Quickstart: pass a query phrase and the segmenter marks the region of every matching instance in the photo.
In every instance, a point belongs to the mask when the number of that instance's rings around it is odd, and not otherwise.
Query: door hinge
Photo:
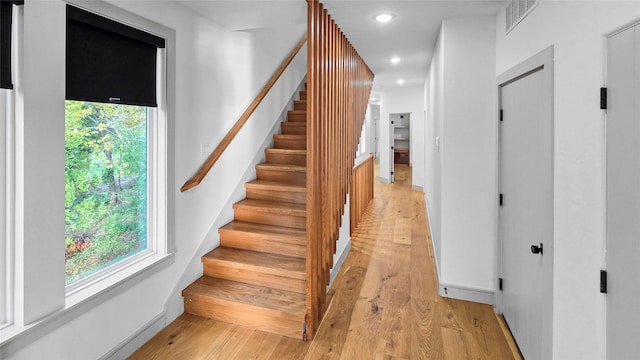
[[[499,206],[503,206],[504,202],[504,196],[501,192],[501,194],[499,194]]]
[[[502,291],[503,291],[503,278],[499,278],[499,290]]]
[[[600,109],[607,109],[607,89],[606,87],[602,87],[601,89],[600,87]]]
[[[502,122],[503,120],[503,116],[504,114],[503,109],[500,109],[499,120],[500,121]]]
[[[607,292],[607,271],[605,270],[601,270],[600,273],[600,293],[602,293],[606,294]]]
[[[394,124],[394,121],[391,121],[391,124]]]
[[[394,173],[395,172],[391,171],[391,175],[394,175]]]

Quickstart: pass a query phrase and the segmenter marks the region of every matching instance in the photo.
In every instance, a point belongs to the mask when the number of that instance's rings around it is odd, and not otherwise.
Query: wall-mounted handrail
[[[276,71],[251,103],[218,145],[209,156],[194,175],[188,180],[184,184],[179,190],[183,192],[199,185],[229,145],[245,124],[273,86],[284,72],[306,42],[307,37],[305,34],[296,46]]]
[[[305,338],[312,339],[323,317],[326,305],[326,290],[329,280],[347,194],[353,173],[355,155],[373,80],[373,74],[328,13],[319,0],[307,0],[308,5],[307,100],[307,172],[306,237],[307,241],[306,262],[306,279],[307,293]]]

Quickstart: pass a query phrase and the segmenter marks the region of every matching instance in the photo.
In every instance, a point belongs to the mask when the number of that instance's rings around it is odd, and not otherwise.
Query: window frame
[[[169,245],[167,239],[168,219],[167,204],[168,156],[168,132],[167,89],[166,48],[158,48],[156,58],[156,89],[157,107],[148,107],[147,130],[147,249],[134,254],[120,261],[65,286],[66,301],[67,305],[72,305],[102,291],[105,287],[109,287],[118,283],[123,274],[140,271],[169,254]],[[147,32],[152,32],[142,27],[126,23],[116,18],[100,13],[92,8],[69,3],[82,9],[141,30]]]
[[[0,240],[0,265],[0,330],[11,326],[14,322],[14,272],[15,260],[14,256],[15,240],[14,222],[15,218],[15,158],[16,92],[20,87],[21,81],[20,77],[19,60],[22,56],[21,50],[23,7],[13,4],[11,34],[11,51],[12,77],[13,89],[0,89],[0,108],[5,110],[0,112],[0,137],[4,139],[0,142],[3,148],[0,157]]]
[[[0,263],[0,329],[13,324],[12,313],[12,295],[11,286],[13,262],[12,250],[14,239],[12,232],[12,210],[13,206],[12,191],[12,179],[13,174],[12,167],[13,146],[12,127],[14,118],[13,113],[14,98],[12,89],[0,89],[0,109],[5,111],[0,111],[0,137],[4,140],[0,142],[3,147],[0,158],[0,258],[2,261]]]

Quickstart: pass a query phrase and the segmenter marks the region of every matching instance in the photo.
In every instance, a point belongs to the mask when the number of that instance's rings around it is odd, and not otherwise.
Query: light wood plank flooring
[[[330,290],[326,316],[313,342],[306,342],[186,314],[182,315],[135,353],[131,359],[397,359],[444,359],[448,360],[481,359],[515,359],[491,306],[440,297],[437,293],[435,270],[423,194],[412,190],[410,167],[396,166],[396,182],[392,184],[376,182],[374,200],[352,240],[352,248],[339,274]]]

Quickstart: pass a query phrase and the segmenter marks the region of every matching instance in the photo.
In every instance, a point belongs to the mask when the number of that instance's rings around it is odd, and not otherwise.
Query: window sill
[[[119,287],[140,276],[150,276],[149,272],[163,264],[173,262],[175,253],[171,253],[166,255],[156,254],[151,254],[142,258],[135,262],[117,271],[107,275],[98,281],[70,293],[66,298],[65,307],[48,315],[42,319],[28,325],[23,326],[16,324],[12,324],[0,329],[0,346],[3,346],[19,337],[25,336],[35,329],[45,324],[63,320],[64,317],[69,316],[72,311],[90,300],[105,294],[111,290],[116,291]]]

